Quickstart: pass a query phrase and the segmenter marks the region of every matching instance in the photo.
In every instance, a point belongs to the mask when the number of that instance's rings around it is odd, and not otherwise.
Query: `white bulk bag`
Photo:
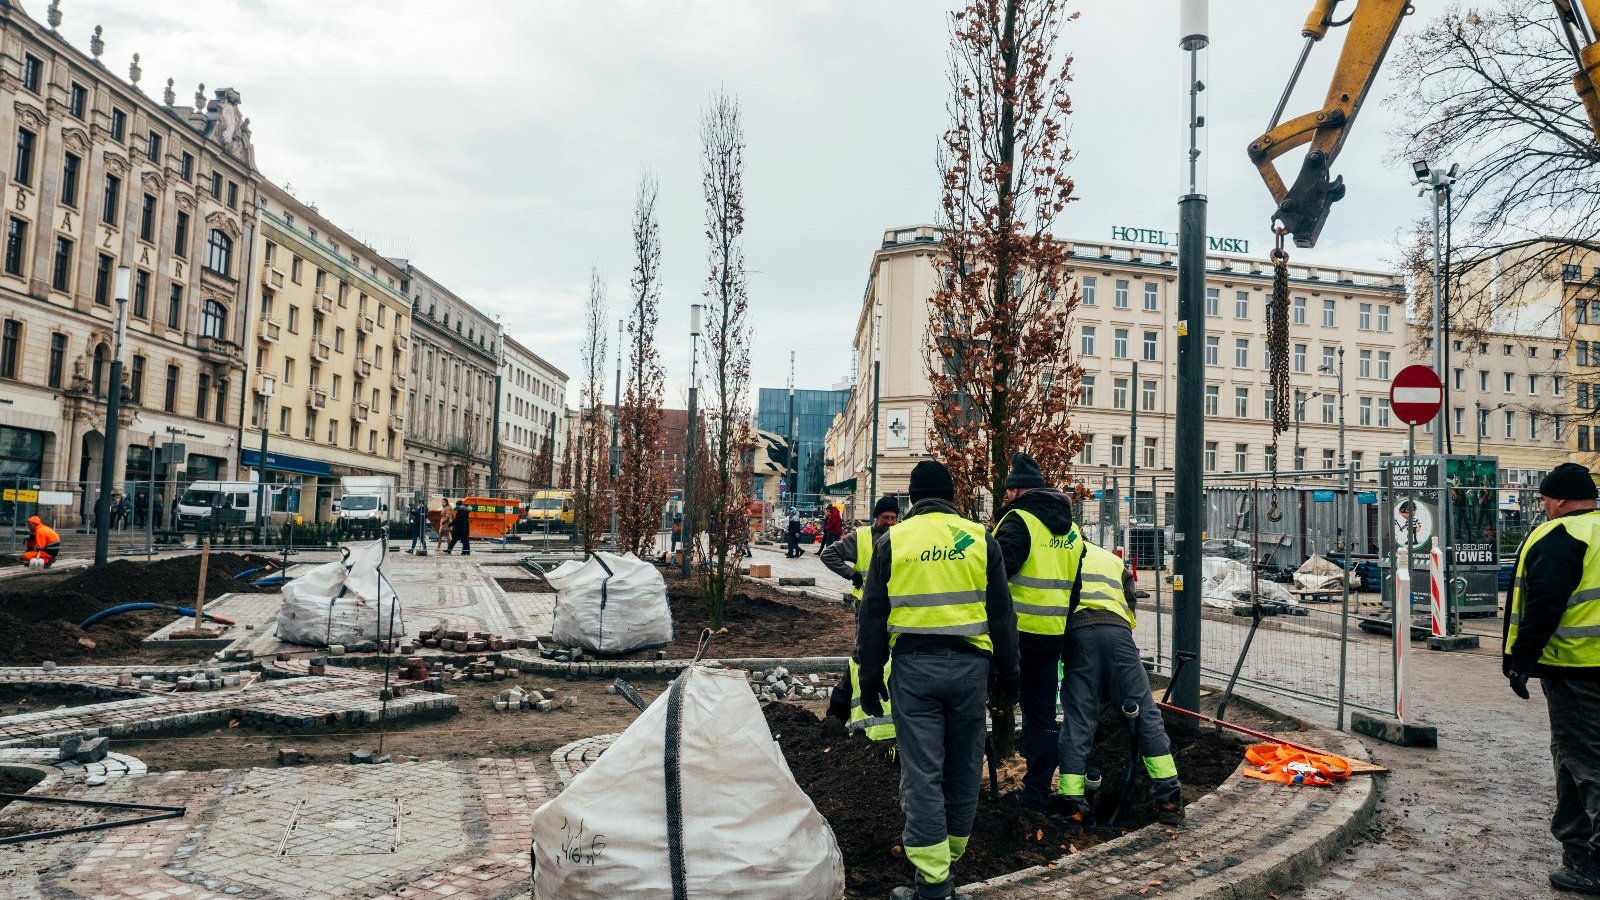
[[[622,653],[670,644],[673,640],[672,619],[663,577],[654,565],[629,554],[596,553],[583,561],[569,561],[545,574],[547,580],[557,592],[551,636],[558,646],[578,647],[597,653]]]
[[[352,547],[347,559],[318,566],[286,583],[281,590],[283,600],[277,620],[277,635],[282,641],[313,646],[379,641],[407,633],[398,599],[388,582],[380,580],[379,569],[384,549],[380,541]]]
[[[760,898],[767,900],[839,900],[845,890],[842,858],[830,826],[795,782],[742,671],[690,666],[593,764],[533,815],[534,900],[673,900],[674,886],[667,794],[669,777],[668,734],[674,711],[677,715],[676,776],[680,801],[679,856],[683,896],[697,900]]]

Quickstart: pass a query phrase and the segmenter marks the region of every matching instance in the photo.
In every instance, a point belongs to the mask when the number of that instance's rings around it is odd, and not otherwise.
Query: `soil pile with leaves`
[[[69,574],[48,571],[0,580],[0,665],[33,665],[48,660],[63,663],[99,664],[134,661],[144,638],[172,620],[175,614],[161,609],[118,614],[82,630],[78,624],[97,612],[125,603],[148,602],[170,606],[192,607],[199,587],[200,556],[195,554],[148,562],[121,559],[100,567]],[[204,590],[208,601],[229,592],[274,592],[277,588],[256,588],[247,581],[233,579],[235,575],[276,563],[268,558],[253,554],[211,553]]]
[[[781,590],[746,576],[730,585],[723,611],[722,628],[713,637],[706,654],[713,658],[760,657],[850,656],[855,642],[855,614],[837,602],[813,600]],[[710,625],[701,582],[668,576],[666,582],[673,620],[675,642],[666,649],[668,657],[693,657],[701,631]]]

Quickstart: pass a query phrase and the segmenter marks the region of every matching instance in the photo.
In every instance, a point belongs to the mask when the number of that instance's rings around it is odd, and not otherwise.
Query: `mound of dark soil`
[[[23,564],[23,559],[17,555],[0,553],[0,567],[14,566]]]
[[[494,578],[505,593],[555,593],[554,588],[541,578]]]
[[[713,637],[707,654],[718,657],[850,656],[855,644],[855,614],[836,603],[813,601],[743,577],[732,588],[724,607],[722,626],[728,630]],[[667,650],[669,658],[693,656],[701,631],[709,625],[709,617],[699,581],[667,578],[667,588],[672,611],[675,641]]]
[[[844,856],[848,898],[884,897],[894,886],[911,882],[912,867],[897,854],[904,825],[899,800],[899,770],[890,745],[826,728],[814,713],[790,703],[769,703],[763,712],[797,782],[829,822]],[[1142,798],[1149,783],[1140,769],[1133,783],[1134,797],[1113,828],[1101,828],[1094,834],[1071,836],[1061,822],[1020,807],[1016,778],[1002,777],[1000,799],[990,800],[985,776],[971,842],[957,869],[958,880],[966,884],[1042,864],[1155,821]],[[1236,769],[1242,757],[1242,746],[1218,734],[1194,734],[1169,728],[1187,802],[1211,791]],[[1102,819],[1110,819],[1123,787],[1129,745],[1124,720],[1114,706],[1105,707],[1090,764],[1103,770],[1105,786],[1098,804]],[[1020,775],[1022,760],[1013,756],[1004,769]]]
[[[23,769],[0,769],[0,794],[24,794],[44,779],[45,775],[43,771]],[[0,796],[0,809],[12,802]]]
[[[150,562],[120,560],[68,576],[48,572],[0,581],[0,665],[32,665],[46,660],[106,663],[140,647],[142,639],[172,620],[173,613],[157,610],[120,614],[81,630],[77,625],[95,613],[123,603],[149,602],[172,606],[193,606],[199,584],[199,555],[189,555]],[[252,554],[211,553],[204,592],[209,600],[230,592],[270,591],[233,579],[233,575],[272,564],[270,559]]]

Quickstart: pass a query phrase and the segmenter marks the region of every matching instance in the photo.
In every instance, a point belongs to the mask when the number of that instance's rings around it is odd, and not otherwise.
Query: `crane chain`
[[[1289,318],[1288,255],[1284,247],[1286,230],[1275,221],[1272,226],[1276,237],[1275,247],[1269,257],[1273,267],[1273,288],[1268,304],[1269,325],[1267,339],[1271,363],[1269,378],[1274,397],[1272,431],[1272,452],[1270,461],[1271,495],[1267,519],[1273,522],[1281,521],[1282,515],[1278,502],[1279,436],[1290,428],[1290,410],[1294,400],[1289,391],[1289,351],[1288,344]]]

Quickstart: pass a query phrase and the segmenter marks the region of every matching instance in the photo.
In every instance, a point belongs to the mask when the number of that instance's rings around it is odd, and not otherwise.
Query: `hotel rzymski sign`
[[[1156,229],[1138,228],[1123,226],[1111,226],[1112,240],[1134,243],[1173,247],[1177,247],[1177,233]],[[1216,252],[1223,252],[1249,255],[1249,240],[1240,238],[1208,236],[1208,250]]]

